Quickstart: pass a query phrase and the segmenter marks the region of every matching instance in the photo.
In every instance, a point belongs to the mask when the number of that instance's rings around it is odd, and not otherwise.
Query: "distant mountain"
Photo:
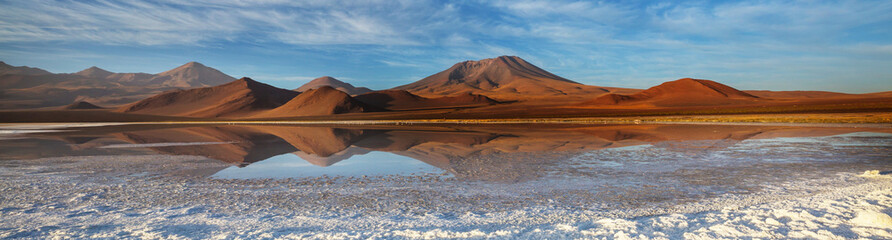
[[[190,62],[174,69],[157,74],[149,81],[150,84],[157,85],[183,88],[202,87],[215,86],[235,80],[236,79],[213,68],[208,67],[198,62]]]
[[[396,87],[395,89],[408,91],[414,94],[426,97],[455,95],[468,93],[479,94],[502,99],[521,99],[546,96],[588,95],[609,93],[608,90],[600,87],[584,85],[564,78],[551,73],[529,63],[519,57],[513,56],[503,56],[495,58],[461,62],[444,71],[435,74],[413,83]]]
[[[84,101],[77,101],[62,108],[62,109],[71,110],[93,109],[102,109],[102,107],[100,107],[91,103]]]
[[[25,66],[17,66],[19,67],[9,65],[4,62],[0,61],[0,75],[9,74],[32,75],[38,75],[51,74],[51,73],[42,69],[29,67]]]
[[[97,78],[104,79],[113,74],[115,73],[113,73],[97,67],[93,66],[91,67],[83,70],[74,74],[75,75],[77,75],[90,78]]]
[[[134,102],[165,91],[180,88],[189,88],[213,86],[224,84],[236,79],[197,62],[191,62],[171,70],[157,74],[139,73],[114,73],[94,66],[72,74],[54,74],[36,68],[18,67],[13,67],[0,62],[0,83],[0,109],[25,108],[36,108],[54,106],[62,106],[75,101],[87,101],[104,105],[120,105]]]
[[[299,92],[303,92],[319,88],[323,86],[329,86],[333,88],[346,93],[350,95],[357,95],[373,91],[372,90],[364,87],[355,87],[350,84],[328,76],[324,76],[315,79],[294,90]]]
[[[589,105],[599,105],[630,104],[634,103],[641,104],[647,104],[657,106],[696,106],[719,105],[747,102],[758,99],[758,97],[731,87],[713,81],[707,80],[686,78],[663,83],[659,85],[631,95],[607,94],[585,102],[582,104]]]
[[[499,103],[499,102],[482,95],[473,94],[469,93],[453,96],[433,98],[427,98],[415,95],[404,90],[381,90],[362,94],[355,97],[359,101],[382,108],[393,110],[422,109],[451,107],[474,106],[489,105]]]
[[[296,92],[278,88],[255,81],[249,78],[243,78],[220,86],[171,91],[160,94],[123,107],[117,110],[121,112],[155,115],[197,117],[243,117],[279,107],[299,94]]]
[[[362,102],[358,101],[346,93],[335,89],[329,86],[324,86],[319,88],[306,91],[281,106],[271,110],[263,112],[253,116],[262,118],[275,117],[312,116],[330,115],[337,114],[376,111],[377,109]]]

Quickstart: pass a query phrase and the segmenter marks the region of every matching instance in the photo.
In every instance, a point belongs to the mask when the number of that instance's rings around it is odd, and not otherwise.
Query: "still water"
[[[0,141],[0,160],[20,160],[54,157],[128,155],[180,155],[205,157],[223,164],[213,164],[217,171],[202,171],[202,177],[228,179],[297,178],[328,176],[362,177],[393,175],[440,175],[463,180],[498,182],[517,182],[567,179],[601,181],[610,178],[624,182],[650,181],[655,176],[679,178],[707,170],[715,178],[732,177],[728,174],[752,174],[766,179],[788,174],[816,174],[845,169],[854,170],[889,167],[889,156],[892,151],[892,129],[880,128],[737,125],[512,125],[479,126],[439,125],[406,127],[384,126],[334,126],[330,127],[271,125],[132,125],[39,130],[6,129]]]
[[[127,125],[79,127],[0,125],[0,237],[49,238],[212,238],[387,238],[611,238],[631,233],[650,238],[682,238],[694,233],[707,238],[766,237],[760,233],[773,231],[787,234],[817,232],[841,237],[884,236],[836,225],[867,205],[884,203],[880,194],[867,200],[844,200],[825,204],[835,210],[803,209],[797,206],[812,206],[808,197],[831,200],[850,194],[867,198],[867,193],[889,189],[892,164],[892,130],[886,126],[872,127],[795,126],[791,125],[552,125],[519,125],[313,126],[274,125]],[[775,216],[789,213],[817,218],[798,225],[773,223],[793,220]],[[764,207],[760,204],[785,201],[796,203]],[[726,211],[749,206],[755,208],[737,213]],[[861,177],[867,170],[877,170],[870,177]]]

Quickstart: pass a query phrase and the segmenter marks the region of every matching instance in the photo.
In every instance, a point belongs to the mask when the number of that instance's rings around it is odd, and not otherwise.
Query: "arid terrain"
[[[636,89],[585,85],[553,74],[518,57],[502,56],[496,58],[458,63],[448,69],[412,83],[378,91],[352,85],[327,76],[318,78],[294,90],[282,89],[244,77],[237,80],[216,70],[194,62],[160,74],[126,73],[113,73],[94,67],[72,74],[54,74],[35,68],[4,65],[0,77],[2,115],[0,122],[54,122],[65,121],[106,122],[173,121],[285,121],[430,120],[493,121],[511,119],[547,119],[558,121],[600,118],[646,118],[652,121],[676,119],[680,116],[725,116],[725,121],[734,121],[738,115],[763,115],[762,120],[785,119],[788,114],[810,114],[818,116],[812,122],[865,122],[890,122],[886,117],[892,110],[892,92],[855,94],[821,91],[791,91],[739,90],[716,81],[686,78],[671,81],[646,89]],[[850,114],[848,120],[841,120],[833,114]],[[796,122],[808,122],[808,118],[798,117]]]

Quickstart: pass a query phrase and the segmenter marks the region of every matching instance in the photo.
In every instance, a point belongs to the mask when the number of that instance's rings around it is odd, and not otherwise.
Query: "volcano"
[[[609,89],[581,84],[556,75],[542,69],[516,56],[502,56],[500,57],[475,61],[467,61],[455,64],[450,68],[410,84],[399,86],[394,89],[407,91],[425,97],[438,97],[469,93],[485,95],[499,99],[518,100],[534,97],[564,96],[582,94],[588,95],[609,93]]]

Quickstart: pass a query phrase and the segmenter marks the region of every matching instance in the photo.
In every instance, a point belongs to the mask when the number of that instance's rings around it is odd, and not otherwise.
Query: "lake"
[[[887,126],[726,124],[486,124],[482,125],[438,124],[403,126],[381,125],[202,125],[137,124],[101,126],[0,125],[0,237],[44,238],[49,237],[92,238],[146,237],[151,238],[497,238],[705,237],[709,238],[772,237],[771,232],[783,232],[785,236],[883,237],[892,230],[866,224],[841,227],[833,222],[853,221],[863,214],[888,214],[892,198],[892,129]]]

